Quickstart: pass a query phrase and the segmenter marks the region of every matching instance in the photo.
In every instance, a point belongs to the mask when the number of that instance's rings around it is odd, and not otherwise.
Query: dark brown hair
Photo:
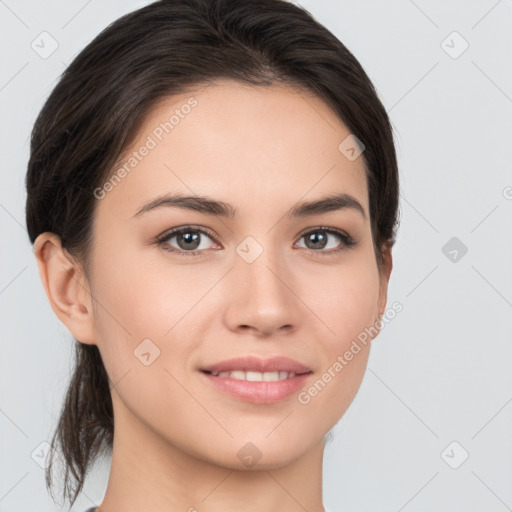
[[[186,92],[196,86],[226,79],[259,86],[268,86],[279,82],[302,88],[324,101],[347,127],[366,146],[363,153],[368,187],[372,235],[378,267],[382,267],[382,248],[393,246],[398,222],[398,170],[391,125],[386,112],[368,76],[351,52],[306,10],[285,0],[161,0],[121,17],[106,28],[81,51],[65,71],[41,110],[33,128],[26,181],[27,192],[26,221],[31,243],[41,232],[53,232],[61,238],[62,246],[82,264],[86,275],[93,238],[92,221],[96,200],[94,191],[106,181],[119,157],[134,139],[141,124],[158,100]],[[53,460],[59,444],[65,469],[63,495],[74,503],[82,488],[88,471],[100,454],[111,453],[114,429],[112,404],[108,378],[97,346],[76,342],[74,370],[54,435],[46,475],[46,484],[51,493]]]

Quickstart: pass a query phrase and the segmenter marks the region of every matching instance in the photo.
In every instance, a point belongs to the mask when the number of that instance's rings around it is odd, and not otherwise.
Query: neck
[[[116,421],[110,475],[104,499],[99,508],[100,512],[136,512],[149,509],[153,512],[227,512],[243,510],[247,512],[305,512],[323,512],[322,499],[322,464],[324,445],[323,439],[309,451],[299,458],[287,464],[266,469],[236,469],[217,465],[212,461],[201,459],[170,443],[131,415],[124,407],[116,411]]]

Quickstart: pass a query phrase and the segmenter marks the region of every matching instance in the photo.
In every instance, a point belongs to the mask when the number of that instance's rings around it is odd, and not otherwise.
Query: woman
[[[48,300],[76,341],[76,363],[54,438],[46,479],[51,492],[53,459],[59,446],[65,468],[64,495],[73,505],[95,460],[104,453],[113,456],[104,502],[90,511],[183,510],[322,511],[322,460],[326,435],[343,415],[360,387],[371,345],[385,312],[398,212],[398,170],[389,118],[363,68],[343,44],[305,10],[283,0],[172,0],[155,2],[117,20],[96,37],[68,67],[42,109],[33,129],[27,176],[27,226]]]

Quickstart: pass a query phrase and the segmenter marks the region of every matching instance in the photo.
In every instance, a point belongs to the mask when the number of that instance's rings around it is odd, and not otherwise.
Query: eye
[[[182,255],[202,255],[208,247],[208,242],[204,239],[215,240],[212,234],[204,229],[196,228],[192,226],[187,226],[180,228],[175,228],[158,238],[157,242],[164,250]],[[176,239],[177,248],[171,242],[174,239]]]
[[[337,253],[341,251],[346,250],[355,245],[356,241],[349,235],[341,231],[332,228],[320,227],[302,234],[301,239],[305,238],[305,248],[317,252],[329,254]],[[329,238],[334,238],[338,240],[337,244],[329,241]],[[326,248],[330,250],[322,250]]]

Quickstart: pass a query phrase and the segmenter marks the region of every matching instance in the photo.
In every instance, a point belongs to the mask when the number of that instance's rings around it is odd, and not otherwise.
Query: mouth
[[[276,357],[269,359],[261,359],[252,356],[248,357],[228,360],[200,369],[201,373],[209,384],[217,390],[241,401],[259,404],[269,404],[279,402],[299,391],[305,384],[307,380],[313,373],[310,368],[292,359],[281,357]]]
[[[267,372],[236,370],[232,371],[221,371],[223,372],[215,371],[216,372],[204,371],[204,372],[214,377],[228,378],[238,380],[254,382],[273,382],[280,381],[292,378],[298,375],[294,372],[283,371]]]

